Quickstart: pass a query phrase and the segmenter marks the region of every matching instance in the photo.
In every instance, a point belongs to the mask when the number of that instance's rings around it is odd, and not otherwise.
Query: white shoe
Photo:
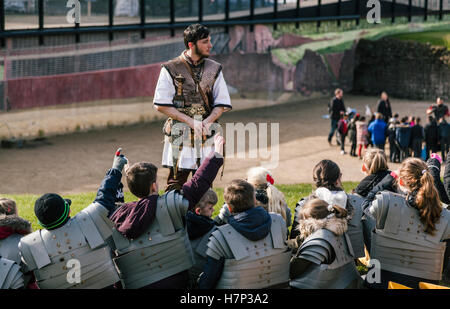
[[[347,153],[343,150],[339,153],[341,153],[341,155],[345,155]]]

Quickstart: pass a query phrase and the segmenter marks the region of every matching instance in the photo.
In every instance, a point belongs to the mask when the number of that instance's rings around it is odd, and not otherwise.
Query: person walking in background
[[[328,136],[328,142],[331,146],[332,138],[337,128],[338,122],[340,119],[341,112],[345,112],[345,106],[343,100],[343,90],[339,88],[338,87],[335,91],[335,95],[332,99],[328,105],[328,109],[330,116],[331,124],[331,128],[330,132]],[[337,144],[339,144],[339,142],[337,139]]]
[[[430,155],[430,151],[435,154],[438,150],[439,134],[437,122],[433,116],[428,116],[429,121],[425,127],[424,130],[424,136],[426,147],[426,160],[428,160]]]
[[[375,116],[375,121],[374,121],[369,125],[368,130],[371,134],[371,138],[376,147],[384,151],[386,136],[387,123],[384,121],[384,116],[380,113],[376,113]]]
[[[356,157],[357,136],[356,127],[356,123],[360,118],[360,114],[356,114],[355,117],[352,118],[348,125],[348,133],[351,144],[350,156]]]
[[[442,159],[445,161],[447,154],[449,150],[450,138],[450,127],[444,116],[440,119],[440,121],[438,127],[440,145],[441,147]]]
[[[348,114],[341,113],[341,117],[338,123],[338,127],[337,129],[339,133],[340,138],[341,152],[342,155],[346,154],[345,149],[345,140],[348,130]]]
[[[403,117],[400,124],[396,126],[396,141],[400,150],[400,156],[399,160],[400,162],[404,160],[405,158],[409,156],[409,148],[411,136],[411,128],[409,124],[408,123],[408,117]]]
[[[415,158],[421,158],[422,148],[422,143],[424,139],[424,130],[422,126],[421,125],[421,118],[417,117],[415,125],[412,127],[411,132],[411,140],[413,153]]]
[[[399,149],[396,144],[395,139],[396,125],[399,124],[398,118],[398,114],[395,114],[394,117],[389,120],[388,128],[387,132],[389,143],[389,151],[390,149],[389,158],[390,162],[395,162],[400,159],[399,158]]]
[[[390,119],[392,116],[392,111],[391,106],[387,93],[383,91],[381,94],[381,98],[378,102],[377,104],[377,108],[376,108],[378,113],[382,114],[385,122],[388,123]]]
[[[426,110],[427,115],[433,115],[436,121],[438,122],[445,116],[450,116],[450,113],[448,107],[444,104],[444,100],[442,97],[438,97],[436,101],[436,104],[431,105],[427,111]]]
[[[359,121],[356,122],[357,135],[358,155],[359,158],[362,159],[361,152],[362,151],[362,147],[364,147],[364,149],[367,149],[368,141],[368,134],[367,125],[365,121],[366,120],[364,116],[362,116]]]

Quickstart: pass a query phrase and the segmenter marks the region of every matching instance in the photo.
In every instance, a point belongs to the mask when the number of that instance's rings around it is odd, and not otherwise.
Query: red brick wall
[[[12,110],[28,108],[67,104],[76,103],[106,99],[114,99],[138,97],[153,96],[160,70],[160,63],[142,66],[82,73],[47,76],[13,79],[7,81],[7,93]]]

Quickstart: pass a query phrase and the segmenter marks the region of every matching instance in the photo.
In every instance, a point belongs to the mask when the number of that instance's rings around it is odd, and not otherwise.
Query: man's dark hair
[[[231,184],[226,187],[224,191],[224,199],[227,204],[231,207],[233,212],[238,213],[248,210],[254,206],[254,202],[255,193],[254,188],[251,184],[244,180],[240,179],[236,179],[231,182]]]
[[[197,23],[198,24],[193,24],[187,27],[184,31],[184,42],[187,50],[189,47],[188,43],[191,42],[195,44],[198,40],[200,40],[204,39],[208,37],[210,33],[209,29],[207,27]]]
[[[150,187],[156,180],[157,171],[157,167],[151,163],[145,162],[140,162],[134,164],[126,170],[126,178],[128,186],[132,194],[139,198],[143,198],[147,197],[150,193]]]

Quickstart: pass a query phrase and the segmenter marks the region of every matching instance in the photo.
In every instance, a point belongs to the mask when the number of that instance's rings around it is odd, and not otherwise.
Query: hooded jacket
[[[355,189],[355,192],[359,195],[363,197],[367,197],[367,194],[383,179],[386,175],[390,174],[390,170],[383,170],[385,171],[380,171],[374,174],[371,174],[362,179],[361,181]],[[393,187],[385,189],[393,192],[397,192],[396,191]]]
[[[260,206],[256,207],[253,207],[241,213],[234,214],[228,219],[228,223],[238,232],[247,239],[254,241],[265,238],[271,232],[271,218],[268,212]],[[216,285],[222,275],[225,259],[216,260],[208,255],[207,261],[204,267],[204,270],[199,279],[199,289],[213,289]]]
[[[31,223],[26,220],[18,216],[14,215],[0,215],[0,240],[5,239],[14,234],[26,235],[32,232]]]
[[[198,215],[192,211],[188,211],[186,217],[186,227],[189,239],[193,240],[201,237],[207,233],[215,226],[215,221],[210,218],[202,215]]]

